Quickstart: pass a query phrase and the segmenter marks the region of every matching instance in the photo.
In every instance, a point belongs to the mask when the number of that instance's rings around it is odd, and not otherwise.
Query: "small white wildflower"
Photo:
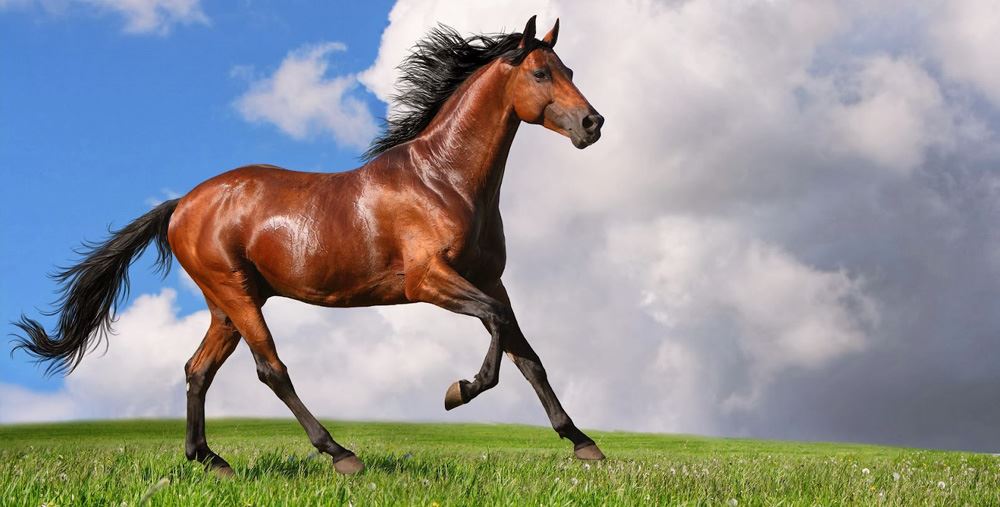
[[[729,506],[734,507],[738,506],[738,500],[734,498],[730,498],[727,502]]]
[[[940,481],[937,483],[937,487],[940,489],[945,489],[947,485],[944,481]]]
[[[369,483],[368,485],[368,489],[372,490],[372,491],[376,490],[376,484],[374,483]]]
[[[558,477],[557,476],[554,480],[555,484],[556,483],[560,482],[560,478]]]
[[[573,486],[577,485],[579,483],[578,479],[574,477],[575,478],[571,478],[570,481]]]
[[[66,473],[60,473],[58,476],[59,479],[64,482],[68,480],[68,477]]]
[[[591,469],[591,465],[589,464],[584,464],[583,468],[586,470],[590,470]]]
[[[677,474],[676,473],[676,469],[672,467],[670,469],[670,473],[673,475]]]
[[[864,475],[868,475],[870,474],[870,470],[867,468],[863,468],[861,472]]]
[[[481,456],[482,461],[487,459],[487,454],[483,453]]]
[[[429,487],[430,483],[431,482],[427,479],[423,479],[422,482],[423,486],[428,487]]]
[[[898,472],[893,472],[892,476],[894,481],[896,481],[900,480],[901,476]]]
[[[660,465],[659,464],[655,464],[652,466],[656,469],[659,469],[660,467]]]

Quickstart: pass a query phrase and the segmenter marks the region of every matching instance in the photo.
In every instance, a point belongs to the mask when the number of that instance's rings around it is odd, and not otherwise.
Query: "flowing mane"
[[[522,37],[521,33],[482,34],[465,37],[449,26],[440,24],[414,45],[411,52],[398,68],[402,72],[396,84],[397,92],[392,98],[396,105],[394,110],[386,120],[384,132],[373,140],[363,159],[370,160],[393,147],[413,139],[424,130],[444,103],[461,84],[478,69],[496,59],[502,57],[517,66],[531,51],[546,44],[538,39],[522,48],[518,47]]]

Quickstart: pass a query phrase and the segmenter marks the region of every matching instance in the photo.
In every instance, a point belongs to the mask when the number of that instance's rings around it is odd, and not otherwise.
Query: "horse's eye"
[[[536,79],[541,80],[546,79],[547,75],[545,71],[540,69],[541,70],[534,70],[533,75]]]

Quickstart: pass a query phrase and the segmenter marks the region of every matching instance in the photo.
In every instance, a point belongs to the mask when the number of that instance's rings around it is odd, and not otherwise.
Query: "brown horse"
[[[203,402],[216,372],[243,338],[254,355],[259,378],[290,408],[318,450],[331,455],[336,471],[349,475],[365,468],[354,453],[338,444],[299,400],[260,309],[269,297],[279,295],[322,306],[351,307],[425,302],[480,319],[492,336],[485,360],[472,381],[460,380],[447,389],[444,408],[451,410],[496,385],[502,352],[506,352],[534,388],[558,436],[571,440],[578,459],[603,459],[602,451],[570,419],[547,380],[542,364],[519,329],[501,278],[506,261],[504,237],[498,201],[508,153],[520,122],[540,124],[568,137],[581,149],[599,140],[603,120],[572,82],[572,73],[554,52],[559,23],[541,40],[535,39],[535,17],[530,18],[523,33],[464,37],[443,25],[430,33],[404,62],[399,97],[402,111],[390,117],[386,132],[373,143],[362,168],[333,174],[296,172],[265,165],[245,166],[207,180],[180,199],[165,202],[100,243],[89,245],[82,262],[55,275],[63,287],[57,331],[50,336],[38,322],[22,317],[19,346],[49,366],[49,371],[71,372],[90,348],[103,339],[128,288],[127,268],[149,243],[156,243],[159,268],[169,268],[171,252],[204,293],[212,321],[203,341],[185,367],[187,383],[186,456],[218,472],[231,475],[230,465],[207,446]]]

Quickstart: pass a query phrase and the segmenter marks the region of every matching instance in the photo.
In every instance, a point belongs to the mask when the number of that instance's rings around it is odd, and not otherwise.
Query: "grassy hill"
[[[316,455],[294,420],[213,420],[208,423],[209,444],[235,467],[235,479],[217,479],[182,457],[183,423],[179,419],[0,426],[0,505],[242,505],[681,505],[1000,505],[1000,456],[839,444],[795,443],[610,432],[589,432],[609,457],[607,461],[588,465],[573,459],[570,445],[547,428],[507,425],[328,422],[328,428],[340,442],[354,450],[369,468],[360,476],[336,476],[327,457]]]

